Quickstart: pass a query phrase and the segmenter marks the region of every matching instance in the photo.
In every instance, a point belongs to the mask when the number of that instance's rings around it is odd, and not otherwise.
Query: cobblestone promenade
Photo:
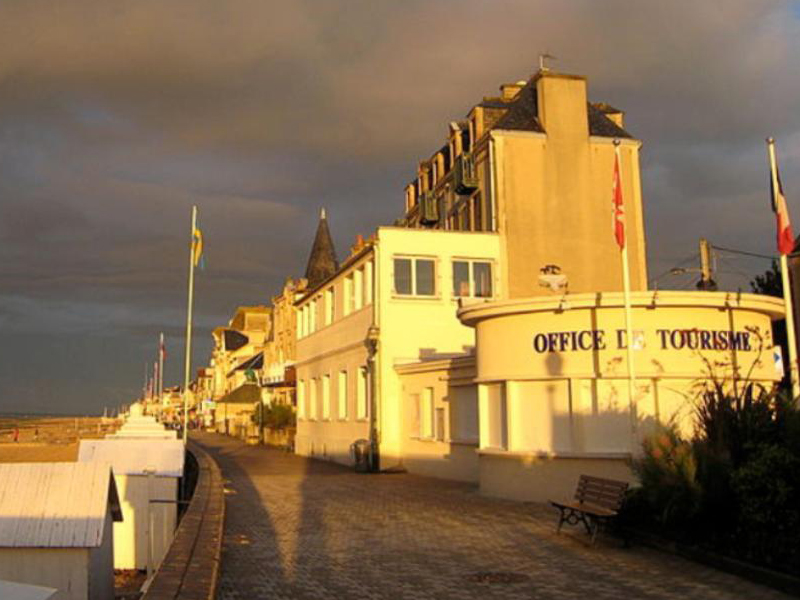
[[[480,497],[473,487],[403,474],[362,475],[325,462],[304,459],[275,450],[249,446],[216,434],[200,434],[195,437],[218,461],[228,488],[223,558],[218,599],[224,600],[291,599],[465,599],[514,598],[608,600],[629,599],[760,599],[787,598],[782,594],[690,562],[639,547],[625,550],[612,540],[599,541],[595,548],[586,547],[583,536],[555,535],[556,514],[546,506],[515,503]],[[521,574],[518,582],[484,582],[474,575],[484,572]]]

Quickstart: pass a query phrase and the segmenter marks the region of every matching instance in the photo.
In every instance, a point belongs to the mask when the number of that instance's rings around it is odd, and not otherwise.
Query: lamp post
[[[367,358],[368,364],[369,388],[369,438],[371,453],[370,466],[373,471],[378,471],[380,468],[380,458],[378,448],[379,442],[379,438],[376,415],[377,407],[376,397],[377,393],[376,376],[376,358],[379,346],[380,329],[376,326],[372,324],[367,331],[366,337],[364,341],[368,354]]]

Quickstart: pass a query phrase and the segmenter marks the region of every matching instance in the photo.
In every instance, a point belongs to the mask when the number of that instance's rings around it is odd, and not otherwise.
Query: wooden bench
[[[591,543],[594,544],[599,527],[617,516],[618,512],[622,505],[625,494],[630,484],[626,482],[585,475],[581,475],[578,484],[573,500],[560,502],[549,500],[552,505],[560,510],[560,517],[557,529],[558,534],[565,522],[571,525],[583,524],[591,538]]]

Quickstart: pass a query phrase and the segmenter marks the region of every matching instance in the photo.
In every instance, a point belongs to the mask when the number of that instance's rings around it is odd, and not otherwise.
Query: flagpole
[[[798,362],[792,298],[792,291],[790,281],[787,255],[780,250],[780,260],[786,324],[790,369],[790,379],[793,399],[797,399],[800,394],[800,373],[798,373]],[[773,199],[773,206],[777,205],[777,195],[780,191],[777,172],[777,164],[774,145],[774,138],[767,138],[768,153],[770,164]]]
[[[163,395],[163,377],[164,355],[164,335],[161,331],[159,342],[159,362],[158,360],[159,368],[158,397],[160,402]]]
[[[624,243],[621,249],[621,256],[623,279],[625,324],[627,341],[626,348],[627,360],[629,404],[631,427],[634,442],[637,428],[636,419],[635,381],[634,342],[632,327],[632,315],[630,293],[630,282],[627,237],[627,221],[624,228]],[[621,173],[620,140],[614,139],[615,155],[620,175],[618,183],[621,187],[622,180]]]
[[[189,263],[188,296],[185,353],[184,387],[183,390],[184,399],[183,406],[184,410],[183,429],[183,441],[186,445],[188,434],[188,405],[189,383],[191,363],[192,310],[193,306],[193,295],[195,248],[195,243],[194,239],[196,227],[197,213],[197,207],[193,206],[190,238],[191,242],[190,248]]]

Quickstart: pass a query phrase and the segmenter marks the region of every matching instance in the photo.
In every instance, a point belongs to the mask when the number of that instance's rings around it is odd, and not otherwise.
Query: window
[[[394,270],[395,292],[399,294],[409,295],[413,294],[412,281],[412,259],[394,259]]]
[[[445,441],[445,408],[435,408],[435,439],[438,441]]]
[[[435,292],[435,263],[433,259],[411,258],[394,258],[394,275],[395,293],[402,295],[433,296]]]
[[[304,334],[303,329],[303,314],[302,309],[297,311],[296,312],[296,317],[297,321],[296,325],[298,334],[298,337],[303,337]]]
[[[352,274],[345,278],[344,283],[344,289],[343,312],[344,315],[347,315],[353,312],[354,303],[353,294],[353,278]]]
[[[317,299],[312,300],[309,306],[309,315],[310,313],[309,322],[309,333],[313,333],[316,331],[317,323]]]
[[[492,266],[490,262],[484,261],[454,260],[452,264],[453,270],[453,295],[456,297],[468,297],[487,298],[492,296]]]
[[[357,410],[356,415],[357,419],[366,419],[368,415],[367,409],[368,387],[367,367],[360,367],[358,371],[357,394]]]
[[[486,408],[486,439],[481,438],[481,446],[490,448],[507,449],[508,436],[507,406],[506,401],[505,388],[503,384],[488,384],[483,389],[478,391],[485,399],[480,402],[485,402]]]
[[[326,291],[325,308],[325,324],[329,325],[334,322],[335,316],[335,304],[334,287],[332,286]]]
[[[348,416],[348,400],[347,387],[348,379],[346,370],[341,370],[338,375],[338,385],[337,396],[338,408],[337,415],[340,420],[346,420]]]
[[[371,260],[365,264],[364,273],[364,304],[368,305],[372,303],[373,284],[373,264]]]
[[[308,415],[309,419],[314,420],[317,418],[317,378],[312,378],[309,383],[308,396],[309,404],[308,411]]]
[[[434,423],[433,400],[433,388],[429,387],[424,389],[419,401],[419,437],[422,439],[429,439],[434,437]]]
[[[297,410],[299,419],[305,419],[306,415],[306,408],[305,385],[305,380],[299,380],[297,386]]]
[[[478,397],[478,392],[475,385],[467,386],[455,386],[451,388],[452,392],[449,405],[450,417],[450,439],[472,443],[479,442]]]
[[[363,270],[364,269],[360,268],[353,273],[354,280],[354,290],[353,294],[354,300],[354,310],[360,310],[363,305]]]
[[[330,386],[331,387],[330,375],[324,375],[322,378],[322,420],[330,420],[331,412]]]

